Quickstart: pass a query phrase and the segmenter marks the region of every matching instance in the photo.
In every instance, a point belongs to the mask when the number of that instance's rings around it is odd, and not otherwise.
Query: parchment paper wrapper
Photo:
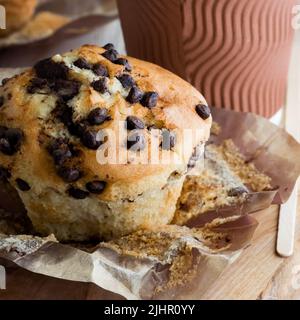
[[[111,292],[127,299],[199,299],[205,291],[230,264],[240,255],[242,248],[249,244],[257,224],[256,220],[246,213],[270,206],[272,202],[281,203],[287,200],[300,172],[300,148],[298,143],[283,130],[273,125],[269,121],[251,114],[242,114],[219,109],[213,111],[214,120],[222,126],[221,134],[212,138],[216,144],[230,137],[249,160],[254,162],[257,167],[271,177],[274,190],[249,195],[249,199],[242,208],[226,208],[226,219],[213,220],[217,217],[222,217],[222,210],[207,214],[205,224],[196,220],[188,222],[188,226],[165,226],[152,231],[142,231],[111,243],[102,243],[94,247],[83,244],[59,244],[53,237],[43,238],[28,236],[4,235],[0,236],[0,263],[14,264],[31,272],[78,283],[78,287],[84,283],[92,283],[102,288],[105,293]],[[0,73],[2,77],[7,76],[7,71]],[[110,298],[110,294],[104,294],[103,297]]]
[[[242,113],[216,108],[212,108],[213,120],[220,124],[221,130],[218,135],[211,135],[210,142],[218,145],[227,139],[231,139],[245,157],[248,163],[253,163],[258,170],[264,173],[271,178],[272,190],[257,192],[248,192],[246,199],[242,204],[231,206],[224,206],[194,217],[184,224],[188,226],[202,226],[206,223],[220,217],[225,218],[234,215],[242,215],[255,212],[266,208],[273,204],[281,204],[287,201],[294,187],[300,172],[300,150],[299,143],[283,129],[276,126],[266,119],[262,117],[249,113]]]
[[[91,253],[80,250],[71,246],[57,243],[53,237],[41,238],[26,236],[0,236],[0,258],[12,262],[25,269],[33,272],[70,281],[91,282],[104,289],[129,299],[177,299],[198,298],[221,273],[227,265],[234,261],[240,254],[240,249],[249,242],[257,225],[255,219],[248,217],[242,221],[237,221],[235,225],[224,224],[220,233],[217,227],[204,230],[193,230],[198,234],[199,238],[188,228],[174,226],[177,230],[172,230],[173,226],[166,226],[154,232],[157,237],[153,246],[159,246],[163,239],[170,239],[165,247],[160,252],[162,256],[148,255],[142,252],[138,253],[129,250],[122,252],[126,245],[117,248],[112,244],[102,243]],[[147,231],[141,231],[133,242],[138,247],[143,238],[147,235]],[[208,241],[206,237],[214,237]]]

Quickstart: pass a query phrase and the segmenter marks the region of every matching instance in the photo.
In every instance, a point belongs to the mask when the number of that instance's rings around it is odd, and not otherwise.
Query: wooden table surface
[[[228,268],[202,298],[207,299],[300,299],[300,201],[300,193],[298,197],[297,225],[294,255],[289,258],[281,258],[275,252],[279,206],[273,206],[266,210],[253,214],[260,223],[256,231],[251,245],[247,247],[237,261]]]

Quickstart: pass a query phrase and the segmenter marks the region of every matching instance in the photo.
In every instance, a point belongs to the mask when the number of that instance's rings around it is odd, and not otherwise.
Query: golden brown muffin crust
[[[141,90],[158,92],[159,97],[157,106],[151,109],[143,107],[140,103],[130,104],[117,91],[113,103],[108,107],[107,102],[102,99],[100,94],[91,88],[90,82],[84,74],[80,73],[81,70],[70,70],[71,77],[81,82],[79,107],[75,106],[77,119],[84,119],[91,110],[97,107],[105,107],[109,110],[112,120],[93,128],[98,129],[111,129],[118,132],[118,120],[125,120],[127,115],[134,115],[140,118],[148,125],[157,124],[166,129],[194,129],[203,128],[203,134],[200,140],[194,142],[190,149],[190,154],[194,146],[207,140],[211,123],[211,118],[204,120],[196,114],[195,109],[196,104],[206,104],[200,93],[183,80],[169,72],[155,65],[128,57],[129,62],[133,68],[132,73],[126,72],[132,76]],[[39,176],[41,180],[46,179],[49,185],[53,187],[66,185],[58,175],[55,167],[43,140],[48,140],[43,136],[55,135],[67,129],[53,116],[53,112],[57,98],[54,92],[47,95],[39,94],[28,94],[27,89],[32,79],[36,76],[34,70],[31,69],[12,79],[0,89],[0,95],[4,97],[4,104],[1,109],[0,118],[0,125],[10,128],[20,128],[24,133],[25,138],[19,153],[12,157],[0,154],[1,164],[12,167],[17,171],[24,171],[27,164],[29,169],[35,177]],[[82,145],[77,137],[65,133],[81,152],[79,161],[84,174],[80,184],[81,186],[94,176],[101,180],[107,180],[111,183],[134,183],[148,176],[173,170],[172,166],[141,164],[110,164],[98,165],[94,150],[87,149]],[[68,57],[80,57],[92,64],[100,63],[108,69],[110,80],[124,73],[125,66],[115,64],[101,55],[105,49],[90,45],[86,45],[65,55],[53,57],[57,60]],[[147,136],[148,132],[147,128],[143,130]],[[100,197],[104,197],[103,193]]]

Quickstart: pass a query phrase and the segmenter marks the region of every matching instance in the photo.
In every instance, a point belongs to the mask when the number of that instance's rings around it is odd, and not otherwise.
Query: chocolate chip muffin
[[[113,239],[139,229],[167,224],[172,220],[185,177],[189,169],[195,165],[195,150],[199,150],[198,157],[203,151],[204,143],[208,139],[211,125],[210,111],[203,96],[185,81],[156,65],[119,55],[111,43],[102,48],[88,44],[76,50],[39,61],[34,67],[15,77],[4,80],[0,89],[0,169],[2,178],[9,182],[17,191],[35,230],[42,235],[54,234],[59,240],[68,240]],[[153,160],[153,154],[159,157]],[[114,135],[115,141],[109,137]]]

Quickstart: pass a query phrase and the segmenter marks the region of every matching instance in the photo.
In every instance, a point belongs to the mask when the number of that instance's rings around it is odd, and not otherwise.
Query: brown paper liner
[[[290,135],[285,130],[274,125],[268,120],[250,113],[244,113],[215,109],[213,108],[212,112],[214,120],[221,125],[222,129],[220,134],[211,138],[212,142],[218,144],[227,139],[232,139],[235,144],[246,158],[249,162],[253,162],[257,169],[272,178],[272,185],[274,189],[279,188],[273,203],[278,204],[284,203],[289,197],[300,174],[300,150],[299,143]],[[253,194],[252,197],[256,198],[255,203],[258,204],[263,202],[267,203],[274,193],[273,191],[265,192]]]
[[[35,272],[31,272],[19,266],[15,263],[6,259],[0,258],[0,265],[6,268],[6,289],[0,291],[0,300],[36,300],[34,299],[43,300],[120,300],[125,299],[121,296],[113,293],[109,291],[107,291],[92,283],[77,282],[65,280],[40,274]]]
[[[215,235],[226,235],[227,242],[218,242],[218,250],[214,250],[198,241],[185,230],[180,234],[183,227],[178,227],[179,234],[165,251],[166,257],[159,258],[152,256],[138,256],[139,252],[123,254],[109,247],[105,243],[100,245],[93,253],[88,253],[70,246],[52,242],[51,238],[47,239],[14,236],[10,237],[0,237],[0,262],[9,267],[20,267],[36,274],[44,275],[64,280],[60,283],[47,278],[49,284],[54,283],[56,290],[65,283],[75,289],[75,283],[78,282],[78,289],[83,287],[83,283],[93,283],[99,286],[102,290],[97,293],[104,299],[115,298],[119,295],[128,299],[176,299],[199,298],[228,265],[239,256],[241,248],[250,241],[257,225],[256,220],[250,217],[247,221],[237,220],[235,225],[225,224],[223,227],[219,226],[215,231],[209,230]],[[187,281],[181,282],[180,277],[178,282],[168,287],[170,271],[177,257],[185,246],[191,249],[183,253],[188,258],[191,251],[192,255],[191,267],[193,271]],[[166,228],[164,234],[173,233]],[[161,286],[166,289],[157,291]],[[136,238],[137,245],[141,238]],[[214,240],[210,243],[214,246]],[[162,240],[157,238],[158,242]],[[171,256],[167,257],[169,252]]]

